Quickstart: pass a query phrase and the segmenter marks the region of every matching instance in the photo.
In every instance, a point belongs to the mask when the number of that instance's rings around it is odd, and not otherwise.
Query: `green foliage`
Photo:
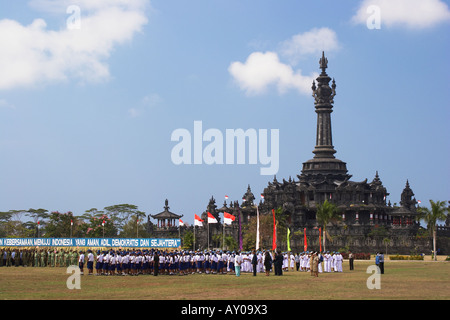
[[[412,255],[408,256],[402,255],[390,255],[389,258],[391,260],[424,260],[424,257],[420,255]]]

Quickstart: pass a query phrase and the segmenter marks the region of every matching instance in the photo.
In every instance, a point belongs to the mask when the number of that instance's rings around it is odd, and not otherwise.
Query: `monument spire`
[[[331,79],[326,72],[328,61],[323,52],[322,57],[319,61],[320,68],[322,69],[322,72],[317,79],[317,87],[313,80],[312,94],[315,99],[315,105],[317,116],[316,146],[313,152],[315,154],[315,158],[334,158],[335,151],[332,142],[331,115],[334,101],[333,99],[336,94],[335,90],[336,86],[334,78],[330,87],[329,83]]]
[[[316,144],[313,151],[314,155],[313,159],[308,161],[303,164],[302,176],[305,178],[312,175],[315,176],[319,174],[327,176],[331,175],[340,181],[350,177],[347,173],[346,163],[336,159],[334,155],[336,151],[333,146],[332,137],[331,114],[333,111],[334,98],[336,94],[336,84],[335,80],[330,78],[325,70],[328,68],[328,60],[322,51],[322,56],[319,61],[319,65],[322,72],[312,84],[312,95],[314,98],[315,111],[317,115],[316,140]]]

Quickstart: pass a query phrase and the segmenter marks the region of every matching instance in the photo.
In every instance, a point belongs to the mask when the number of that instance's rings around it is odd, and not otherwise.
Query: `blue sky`
[[[177,143],[170,140],[173,130],[184,128],[193,133],[194,121],[202,121],[203,129],[216,128],[225,134],[226,129],[279,129],[279,180],[301,174],[302,163],[312,158],[315,143],[316,117],[309,81],[320,71],[318,61],[324,49],[328,60],[328,74],[336,79],[337,91],[332,119],[333,139],[337,158],[346,162],[353,181],[372,180],[377,170],[393,204],[398,203],[407,178],[418,200],[449,200],[450,186],[449,153],[449,81],[450,17],[449,2],[436,0],[392,1],[251,1],[163,0],[68,1],[34,0],[26,2],[0,1],[0,210],[42,208],[80,215],[89,209],[124,203],[134,204],[149,215],[162,211],[166,197],[173,212],[184,215],[184,222],[193,223],[194,214],[202,214],[213,195],[219,208],[228,194],[229,200],[240,200],[249,183],[256,198],[274,177],[260,174],[261,164],[174,165],[170,152]],[[379,8],[380,17],[366,10],[371,4]],[[380,29],[367,27],[378,17]],[[66,10],[73,4],[79,11]]]

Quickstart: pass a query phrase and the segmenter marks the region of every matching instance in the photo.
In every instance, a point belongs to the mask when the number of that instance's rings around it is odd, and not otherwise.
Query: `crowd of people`
[[[343,256],[338,252],[322,252],[308,251],[297,253],[266,250],[238,251],[212,250],[163,250],[139,248],[127,249],[111,249],[107,250],[97,249],[79,250],[64,248],[28,249],[2,248],[1,253],[2,257],[1,266],[56,267],[67,267],[71,265],[78,265],[83,275],[87,268],[87,275],[108,276],[133,276],[150,274],[155,275],[166,275],[211,274],[234,274],[239,277],[241,273],[253,273],[254,277],[258,273],[264,273],[267,277],[273,269],[277,276],[289,271],[311,272],[311,275],[317,277],[320,272],[342,272]]]

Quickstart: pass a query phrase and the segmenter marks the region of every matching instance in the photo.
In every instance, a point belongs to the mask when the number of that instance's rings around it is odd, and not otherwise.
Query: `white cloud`
[[[305,76],[300,69],[293,70],[293,66],[297,64],[303,58],[317,57],[317,61],[320,58],[322,51],[329,52],[338,50],[340,46],[335,32],[328,28],[315,28],[305,32],[295,35],[288,40],[281,43],[279,53],[272,51],[263,52],[259,51],[251,53],[244,63],[236,61],[231,63],[228,69],[229,72],[241,89],[245,91],[248,95],[255,95],[265,93],[270,86],[275,86],[280,94],[282,94],[289,90],[294,89],[303,94],[311,94],[311,88],[312,82],[319,74],[315,72]],[[279,56],[285,57],[288,61],[288,63],[281,62]]]
[[[147,110],[155,108],[159,106],[163,103],[163,98],[159,95],[156,93],[152,93],[147,95],[142,98],[139,105],[128,109],[128,114],[131,118],[135,118],[141,116]]]
[[[371,6],[375,6],[379,8],[381,23],[381,28],[384,26],[388,27],[401,26],[413,29],[419,29],[431,27],[443,22],[450,22],[450,12],[447,4],[440,0],[364,0],[359,7],[356,14],[352,18],[352,22],[357,23],[366,24],[372,13],[368,8]]]
[[[0,89],[10,89],[18,87],[40,85],[58,81],[65,81],[69,79],[76,79],[82,82],[95,82],[107,80],[110,75],[107,60],[115,47],[131,40],[136,33],[140,32],[147,21],[145,14],[145,8],[146,0],[103,0],[97,1],[82,0],[75,2],[80,10],[79,14],[80,29],[70,29],[65,26],[57,31],[47,29],[47,23],[42,19],[35,19],[30,25],[23,25],[16,21],[8,19],[0,19],[0,71]],[[67,18],[67,24],[72,23],[71,15],[65,12],[71,2],[65,1],[59,2],[47,0],[34,0],[32,6],[39,4],[42,11],[57,12],[56,8],[63,8],[62,14]]]
[[[301,74],[301,70],[294,71],[291,66],[280,62],[278,54],[274,52],[253,52],[247,59],[245,63],[237,62],[231,63],[228,70],[237,82],[241,89],[250,95],[259,94],[264,93],[269,86],[274,85],[277,87],[279,93],[283,93],[292,88],[296,89],[300,92],[306,94],[310,94],[312,82],[318,75],[305,76]]]
[[[325,28],[315,28],[309,31],[295,35],[281,44],[281,54],[289,59],[295,65],[302,57],[314,55],[320,56],[323,51],[327,52],[339,50],[339,45],[336,33],[331,29],[323,27]]]

